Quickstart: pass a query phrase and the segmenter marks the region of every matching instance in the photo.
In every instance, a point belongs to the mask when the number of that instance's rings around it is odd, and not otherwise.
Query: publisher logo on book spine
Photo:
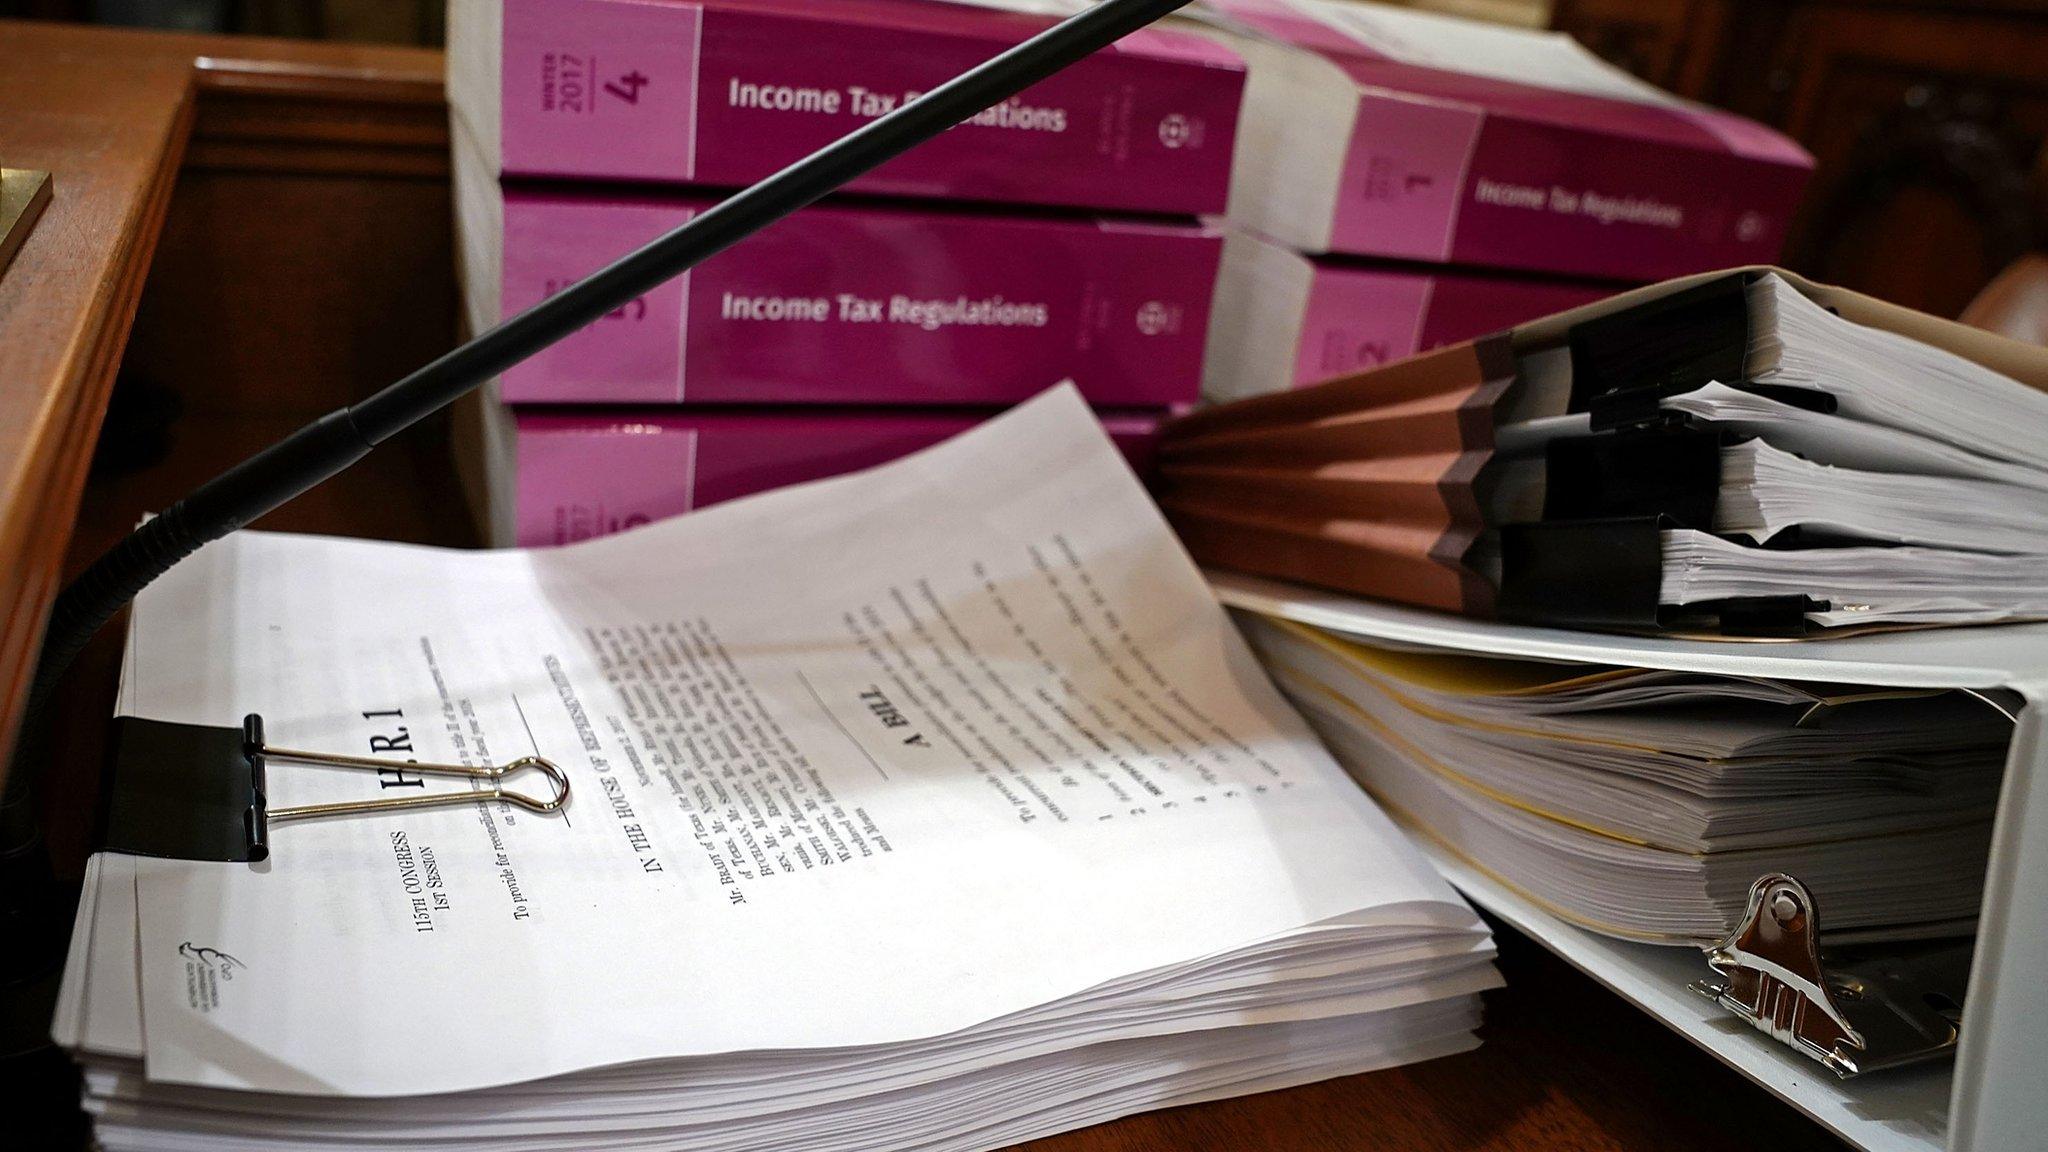
[[[1179,150],[1185,148],[1195,148],[1201,145],[1203,133],[1203,121],[1180,113],[1170,113],[1159,122],[1157,133],[1160,143],[1169,150]]]
[[[1182,307],[1154,300],[1146,302],[1136,311],[1135,324],[1141,334],[1148,337],[1176,334],[1182,329]]]
[[[177,950],[185,965],[188,1006],[202,1014],[210,1014],[221,1006],[221,985],[231,983],[238,972],[246,970],[247,964],[232,956],[215,948],[200,946],[187,941],[181,943]]]

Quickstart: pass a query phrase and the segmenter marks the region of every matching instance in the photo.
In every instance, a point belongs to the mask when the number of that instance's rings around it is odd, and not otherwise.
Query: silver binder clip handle
[[[417,774],[461,778],[474,782],[473,788],[428,793],[412,796],[269,808],[267,815],[270,824],[292,820],[460,805],[486,801],[503,801],[540,815],[559,811],[570,799],[570,783],[565,773],[551,761],[539,756],[523,757],[504,765],[477,767],[449,764],[393,761],[367,757],[264,746],[261,754],[270,762],[284,761],[376,771],[402,770]],[[544,776],[550,788],[546,796],[532,796],[506,789],[505,778],[527,769]]]
[[[1947,943],[1872,954],[1866,961],[1828,965],[1822,956],[1815,901],[1805,885],[1792,876],[1775,872],[1759,878],[1752,887],[1743,921],[1725,942],[1706,950],[1707,962],[1719,978],[1695,982],[1691,988],[1844,1078],[1879,1069],[1925,1060],[1952,1052],[1958,1038],[1961,992],[1968,976],[1969,946]]]

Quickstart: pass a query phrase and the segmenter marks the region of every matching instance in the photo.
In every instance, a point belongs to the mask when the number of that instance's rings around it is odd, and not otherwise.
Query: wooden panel
[[[2048,131],[2048,21],[1993,14],[1815,8],[1793,16],[1773,66],[1797,76],[1782,100],[1781,122],[1817,156],[1818,174],[1798,223],[1788,260],[1804,273],[1942,315],[1954,316],[2000,270],[2042,239],[2025,176]]]
[[[1954,315],[1998,271],[2029,248],[2048,240],[2048,223],[2028,201],[2022,179],[2048,131],[2048,5],[2035,0],[1779,2],[1775,0],[1563,0],[1555,22],[1610,59],[1666,87],[1781,127],[1815,154],[1818,169],[1783,262],[1808,275],[1942,315]]]
[[[311,417],[361,398],[451,347],[457,303],[454,287],[447,123],[436,53],[394,51],[377,73],[289,69],[267,61],[203,59],[194,133],[128,355],[131,377],[177,392],[189,412],[298,413]]]

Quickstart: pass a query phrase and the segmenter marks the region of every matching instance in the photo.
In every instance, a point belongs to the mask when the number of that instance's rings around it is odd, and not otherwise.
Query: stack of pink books
[[[1499,330],[1645,281],[1776,259],[1813,162],[1795,143],[1750,121],[1676,98],[1605,63],[1562,34],[1515,29],[1390,6],[1332,0],[1199,0],[1202,33],[1247,62],[1249,77],[1227,210],[1235,228],[1217,297],[1216,351],[1205,377],[1205,395],[1225,400],[1308,383]]]
[[[1752,122],[1679,100],[1605,65],[1566,37],[1336,0],[1199,0],[1192,14],[1132,36],[984,113],[620,310],[505,376],[469,427],[466,474],[496,543],[554,544],[887,459],[1069,378],[1139,458],[1158,420],[1182,405],[1285,389],[1493,332],[1641,281],[1775,258],[1812,162],[1797,146]],[[469,323],[485,329],[688,219],[730,189],[767,175],[1041,29],[1083,0],[454,0],[448,30],[460,249]]]
[[[1106,430],[1141,467],[1162,417],[1197,400],[1223,244],[1222,215],[1246,75],[1236,54],[1188,30],[1139,33],[981,115],[628,305],[504,376],[463,427],[464,470],[493,544],[562,544],[773,487],[866,467],[930,444],[1066,379],[1100,411]],[[689,219],[731,188],[765,176],[1049,25],[1051,16],[931,0],[459,0],[450,6],[449,63],[461,270],[469,324],[481,331]]]

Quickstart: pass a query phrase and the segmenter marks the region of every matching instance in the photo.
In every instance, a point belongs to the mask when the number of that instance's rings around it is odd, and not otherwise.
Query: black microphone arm
[[[248,523],[350,466],[386,439],[627,302],[928,139],[1187,4],[1191,0],[1103,0],[717,204],[692,220],[477,337],[355,405],[333,412],[209,481],[122,540],[60,593],[52,612],[30,701],[31,715],[39,715],[52,687],[91,636],[149,583],[200,547]]]

